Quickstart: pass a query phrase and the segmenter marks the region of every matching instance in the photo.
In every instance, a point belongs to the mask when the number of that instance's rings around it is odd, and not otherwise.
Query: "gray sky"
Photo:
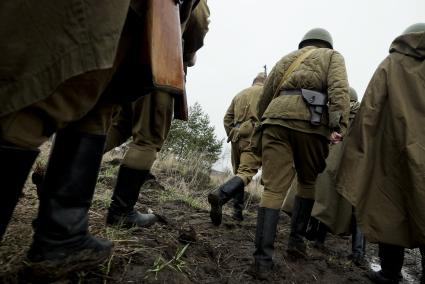
[[[361,98],[373,73],[378,65],[387,55],[392,40],[411,24],[418,22],[425,22],[425,0],[306,0],[291,1],[277,0],[208,0],[211,13],[210,30],[205,39],[205,45],[198,53],[196,65],[189,69],[187,86],[188,102],[191,106],[196,100],[209,116],[219,138],[226,138],[223,126],[223,117],[233,97],[241,90],[250,86],[255,75],[263,70],[262,66],[266,63],[269,71],[280,58],[297,48],[299,41],[308,30],[315,27],[325,28],[332,34],[334,41],[334,48],[342,54],[345,58],[350,85],[356,89]]]

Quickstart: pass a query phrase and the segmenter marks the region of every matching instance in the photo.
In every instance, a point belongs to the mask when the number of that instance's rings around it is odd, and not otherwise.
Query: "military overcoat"
[[[130,0],[105,0],[100,2],[95,0],[42,0],[34,1],[12,0],[2,0],[0,4],[0,65],[0,116],[10,113],[44,99],[51,94],[61,83],[74,76],[93,70],[104,69],[112,67],[115,57],[121,32],[129,9]]]
[[[391,46],[389,55],[377,68],[367,88],[347,142],[337,180],[337,186],[342,193],[356,208],[358,222],[368,241],[397,245],[409,248],[425,245],[425,129],[424,125],[425,101],[425,32],[402,35],[395,39]]]

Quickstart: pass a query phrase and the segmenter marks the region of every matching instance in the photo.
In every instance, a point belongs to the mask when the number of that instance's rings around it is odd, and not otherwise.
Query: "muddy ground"
[[[206,200],[207,192],[222,179],[215,177],[210,182],[206,176],[192,170],[178,170],[174,167],[157,166],[154,172],[163,188],[153,181],[146,185],[142,191],[137,207],[142,211],[152,210],[166,217],[168,224],[157,224],[150,228],[144,229],[123,230],[104,227],[104,218],[109,202],[117,168],[115,160],[104,161],[98,184],[96,194],[90,214],[90,229],[93,234],[111,239],[114,243],[114,253],[107,262],[97,268],[73,274],[55,283],[258,283],[249,275],[249,269],[253,261],[254,240],[258,199],[256,193],[248,196],[244,222],[236,222],[230,216],[230,210],[226,207],[223,225],[219,227],[212,225],[209,218]],[[285,250],[289,229],[289,218],[282,212],[276,240],[274,260],[276,264],[270,283],[370,283],[365,276],[367,268],[360,268],[352,264],[348,258],[351,245],[349,237],[328,236],[325,250],[318,250],[310,246],[308,259],[292,263],[287,258]],[[0,283],[31,283],[31,279],[23,273],[25,266],[25,254],[31,241],[32,230],[30,224],[36,213],[38,204],[34,185],[28,180],[25,190],[3,242],[0,247]],[[419,264],[419,254],[415,251],[408,251],[404,269],[405,283],[417,283],[420,276]],[[369,244],[367,259],[372,262],[376,262],[376,246]]]

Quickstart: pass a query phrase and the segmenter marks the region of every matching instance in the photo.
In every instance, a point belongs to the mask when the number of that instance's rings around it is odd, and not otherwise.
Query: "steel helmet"
[[[403,35],[410,33],[420,32],[424,32],[425,30],[425,23],[417,23],[408,27],[403,33]]]
[[[358,98],[356,90],[354,88],[350,87],[349,90],[350,102],[357,102],[358,100]]]
[[[311,41],[317,40],[322,41],[328,44],[330,48],[333,48],[333,40],[331,34],[326,30],[322,28],[314,28],[307,32],[304,36],[299,44],[299,48],[302,48],[306,42]]]
[[[267,76],[266,76],[265,72],[262,72],[258,73],[253,82],[263,82],[265,81]]]

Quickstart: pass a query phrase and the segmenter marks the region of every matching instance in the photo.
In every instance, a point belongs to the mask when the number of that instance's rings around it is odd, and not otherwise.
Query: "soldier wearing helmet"
[[[395,39],[391,45],[389,54],[376,70],[363,97],[361,105],[347,140],[338,175],[337,188],[356,209],[356,216],[368,242],[379,243],[379,254],[382,270],[370,272],[369,277],[374,283],[397,283],[402,280],[401,272],[404,256],[404,248],[420,248],[423,254],[425,245],[425,213],[423,209],[425,204],[425,187],[424,180],[425,164],[423,114],[425,110],[425,31],[425,23],[413,25],[406,29],[403,34]],[[422,274],[422,284],[425,279]]]
[[[263,92],[258,104],[258,112],[262,125],[262,178],[264,188],[258,212],[254,254],[255,262],[255,274],[257,278],[266,279],[273,265],[272,255],[280,209],[287,191],[296,173],[298,183],[291,221],[291,229],[287,251],[292,258],[305,257],[306,247],[303,237],[310,215],[314,201],[314,187],[317,176],[326,166],[325,160],[329,151],[329,142],[337,143],[346,132],[349,118],[349,105],[348,84],[345,64],[342,55],[333,49],[333,39],[325,29],[313,29],[306,34],[299,44],[299,49],[283,57],[274,67],[265,83]]]
[[[253,82],[252,86],[243,90],[234,97],[224,117],[224,125],[228,138],[227,142],[231,142],[232,151],[231,155],[233,170],[235,176],[219,187],[211,192],[208,196],[208,201],[211,206],[210,216],[214,225],[220,225],[222,220],[222,206],[231,199],[234,198],[233,209],[234,209],[233,218],[240,221],[243,221],[244,188],[250,182],[261,166],[261,158],[252,152],[250,146],[250,138],[253,130],[254,124],[259,122],[256,109],[259,98],[263,90],[263,85],[266,78],[266,74],[262,72],[257,75]]]

